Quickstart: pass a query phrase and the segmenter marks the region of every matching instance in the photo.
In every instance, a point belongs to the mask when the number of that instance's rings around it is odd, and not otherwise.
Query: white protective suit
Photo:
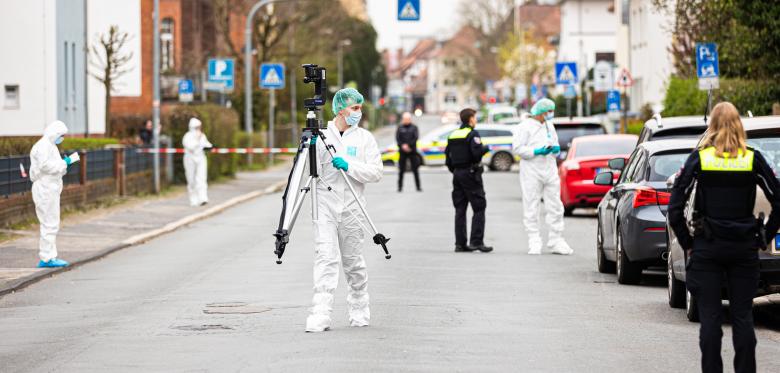
[[[314,221],[315,249],[313,277],[314,281],[313,307],[306,323],[306,331],[323,331],[330,327],[334,294],[339,278],[339,261],[342,264],[349,288],[347,298],[350,326],[367,326],[370,321],[369,301],[366,266],[362,251],[365,233],[364,228],[367,224],[354,198],[339,171],[331,165],[332,159],[318,138],[317,144],[318,172],[322,180],[317,186],[317,196],[318,216]],[[365,184],[379,182],[383,175],[383,166],[376,141],[370,132],[356,126],[348,128],[342,136],[333,122],[329,122],[325,134],[327,143],[336,147],[336,156],[341,157],[348,162],[348,177],[362,203],[366,204],[363,194]],[[328,186],[333,187],[332,191],[327,190]]]
[[[67,173],[67,165],[60,153],[55,143],[56,139],[68,133],[66,125],[60,121],[55,121],[47,126],[42,137],[32,148],[30,155],[31,161],[29,175],[32,185],[32,196],[40,226],[39,256],[42,261],[47,262],[57,257],[56,236],[59,230],[60,218],[60,197],[63,187],[62,177]]]
[[[182,140],[182,144],[185,150],[183,162],[187,184],[188,193],[191,206],[197,206],[208,202],[207,187],[207,159],[203,148],[209,148],[213,146],[208,140],[206,136],[201,130],[201,121],[195,118],[191,118],[189,124],[189,130],[184,136]]]
[[[513,141],[513,151],[522,158],[519,168],[520,179],[524,212],[524,223],[529,239],[529,253],[534,254],[540,253],[542,242],[539,230],[539,222],[540,202],[544,200],[546,220],[549,232],[547,246],[556,253],[572,253],[562,236],[564,228],[564,208],[560,198],[560,181],[555,154],[542,155],[535,155],[534,150],[541,147],[550,146],[559,146],[558,139],[554,126],[548,121],[541,123],[532,117],[527,117],[515,129]]]

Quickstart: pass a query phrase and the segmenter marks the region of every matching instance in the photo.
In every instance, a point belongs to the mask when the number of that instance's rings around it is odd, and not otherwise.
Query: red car
[[[596,207],[609,190],[609,186],[594,185],[593,180],[598,173],[609,171],[608,160],[615,158],[628,158],[636,146],[639,137],[632,135],[619,135],[595,135],[578,137],[573,139],[570,149],[564,161],[559,167],[559,173],[561,181],[561,197],[564,207],[564,214],[569,217],[575,208],[588,207]],[[615,171],[616,179],[619,174]]]

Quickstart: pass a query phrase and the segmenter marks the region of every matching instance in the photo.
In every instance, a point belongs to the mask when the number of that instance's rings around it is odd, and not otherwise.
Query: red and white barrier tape
[[[297,148],[214,148],[207,152],[219,154],[245,154],[249,153],[254,154],[277,154],[281,153],[286,154],[294,154],[297,152]],[[158,152],[151,148],[144,148],[136,150],[140,153],[152,153],[175,154],[182,154],[186,152],[183,148],[160,148]]]

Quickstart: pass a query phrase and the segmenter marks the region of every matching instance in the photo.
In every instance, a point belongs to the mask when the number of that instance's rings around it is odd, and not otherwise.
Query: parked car
[[[441,120],[441,124],[445,125],[448,124],[457,124],[461,121],[460,120],[458,113],[454,112],[446,112],[442,115]]]
[[[589,135],[575,138],[565,160],[559,167],[559,173],[561,180],[561,197],[564,207],[564,215],[570,216],[575,208],[590,207],[596,207],[609,190],[611,186],[597,185],[593,182],[595,175],[601,172],[611,171],[608,165],[609,159],[620,158],[627,159],[635,148],[638,137],[634,135]]]
[[[489,147],[490,151],[484,156],[483,161],[491,170],[504,171],[509,171],[514,163],[518,162],[520,158],[512,155],[512,141],[513,137],[512,128],[504,125],[492,124],[479,124],[475,127],[479,132],[483,143]],[[424,165],[445,165],[445,151],[450,133],[460,127],[456,125],[444,125],[433,130],[422,137],[417,144],[417,149],[422,159]],[[398,146],[394,144],[386,147],[381,151],[381,159],[385,165],[396,165],[399,159]]]
[[[502,105],[493,105],[488,108],[487,118],[485,118],[486,122],[491,124],[498,123],[505,118],[516,118],[520,116],[516,108],[512,106]]]
[[[667,228],[668,255],[667,262],[667,289],[669,305],[674,308],[685,308],[687,318],[692,321],[698,321],[697,300],[686,290],[685,283],[687,255],[681,247],[673,231]],[[766,117],[742,118],[743,124],[748,136],[748,145],[760,151],[777,175],[780,168],[780,116]],[[759,294],[774,293],[780,291],[780,248],[777,238],[769,244],[767,250],[759,252],[760,271]],[[756,217],[761,211],[768,217],[770,210],[769,204],[762,190],[757,187],[755,211]],[[673,177],[668,180],[667,184],[671,185],[674,181]]]
[[[582,136],[607,134],[606,129],[598,118],[582,117],[574,117],[572,118],[566,117],[564,118],[554,118],[552,122],[556,130],[561,148],[561,152],[558,157],[558,164],[562,163],[566,157],[569,149],[574,138]]]
[[[498,124],[507,125],[517,125],[521,123],[523,119],[522,117],[505,117],[507,118],[503,118],[498,121]]]
[[[640,282],[643,269],[653,265],[663,265],[667,251],[666,238],[666,214],[670,195],[666,180],[681,168],[685,160],[697,144],[697,139],[669,139],[642,143],[638,145],[626,164],[623,158],[612,159],[608,162],[610,169],[623,170],[616,184],[614,184],[614,172],[601,172],[596,177],[593,184],[613,186],[598,205],[597,238],[597,254],[598,270],[603,273],[616,272],[619,284],[636,284]]]
[[[640,131],[638,144],[648,141],[653,141],[661,139],[678,138],[699,138],[708,128],[703,116],[684,116],[678,117],[662,118],[660,114],[657,114],[644,123],[643,129]]]

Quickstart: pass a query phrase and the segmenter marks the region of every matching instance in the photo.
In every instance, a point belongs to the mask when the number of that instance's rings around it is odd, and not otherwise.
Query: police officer
[[[468,108],[460,111],[461,127],[450,134],[445,151],[447,168],[453,173],[453,183],[452,200],[456,211],[455,220],[455,233],[456,239],[455,252],[469,252],[477,250],[488,253],[494,249],[484,244],[484,235],[486,200],[483,185],[481,159],[489,150],[486,146],[482,145],[479,133],[473,129],[476,124],[476,111]],[[470,245],[467,245],[466,212],[470,203],[473,211]]]
[[[734,367],[736,372],[756,372],[755,352],[756,340],[753,323],[752,304],[757,289],[759,274],[758,248],[765,249],[780,227],[780,185],[772,169],[759,151],[746,147],[746,136],[737,110],[731,103],[723,102],[713,108],[708,130],[701,142],[699,149],[690,155],[674,184],[668,211],[669,222],[688,258],[686,265],[686,285],[689,292],[697,301],[699,310],[701,362],[703,372],[722,372],[723,366],[721,358],[722,318],[721,294],[723,283],[727,286],[735,352]],[[767,224],[753,215],[757,185],[762,189],[772,207]],[[689,232],[684,211],[691,192],[695,188],[691,221],[693,233]]]

